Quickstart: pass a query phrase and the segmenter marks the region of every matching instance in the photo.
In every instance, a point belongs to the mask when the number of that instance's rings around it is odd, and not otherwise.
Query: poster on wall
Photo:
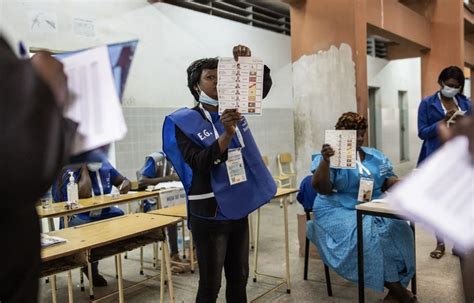
[[[330,168],[348,169],[352,169],[356,168],[356,155],[357,133],[355,130],[325,130],[325,144],[329,144],[333,149],[335,153],[330,159]]]
[[[241,113],[245,115],[262,115],[263,76],[264,70],[264,65],[263,60],[255,57],[240,57],[236,62],[232,57],[219,58],[218,71],[218,82],[217,86],[219,105],[219,111],[220,115],[225,109],[236,109]]]

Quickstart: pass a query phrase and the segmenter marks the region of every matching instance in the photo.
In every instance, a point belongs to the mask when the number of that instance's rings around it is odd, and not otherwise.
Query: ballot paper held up
[[[468,150],[468,138],[460,136],[450,141],[424,162],[421,166],[402,181],[396,184],[388,197],[390,203],[404,213],[408,219],[424,224],[434,231],[439,236],[455,243],[457,249],[466,250],[474,247],[474,170]]]
[[[82,51],[60,59],[64,66],[65,72],[68,78],[68,87],[75,99],[66,109],[65,116],[70,119],[80,124],[73,145],[72,155],[76,155],[111,143],[120,140],[125,136],[127,129],[123,115],[121,106],[115,85],[111,69],[111,64],[107,48],[103,46]]]
[[[237,61],[230,57],[228,58],[220,58],[218,66],[218,82],[217,86],[219,105],[219,111],[220,115],[226,109],[237,109],[241,114],[248,115],[262,115],[263,83],[264,65],[263,60],[253,57],[239,57]]]
[[[335,153],[330,159],[330,168],[348,169],[352,169],[356,167],[356,156],[357,136],[357,132],[354,130],[325,130],[325,144],[329,144],[333,149]]]

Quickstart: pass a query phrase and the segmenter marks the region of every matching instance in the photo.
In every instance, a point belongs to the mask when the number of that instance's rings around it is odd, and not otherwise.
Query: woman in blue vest
[[[106,159],[102,162],[73,165],[64,168],[53,185],[52,190],[53,198],[54,202],[67,201],[67,184],[69,181],[69,172],[73,172],[77,185],[78,183],[79,198],[82,199],[100,195],[110,194],[114,185],[119,189],[121,194],[127,193],[131,187],[131,182],[120,174]],[[116,206],[112,206],[89,212],[82,213],[72,216],[68,223],[68,227],[76,226],[96,221],[124,215],[124,212]],[[92,264],[92,271],[93,285],[97,287],[102,287],[107,285],[107,281],[103,276],[99,274],[97,261]],[[87,266],[82,269],[86,272]]]
[[[420,154],[418,160],[418,165],[438,149],[441,144],[437,130],[440,124],[447,124],[455,112],[460,111],[465,111],[465,115],[471,115],[471,102],[463,93],[465,79],[463,71],[458,66],[451,66],[442,70],[438,78],[438,83],[441,89],[432,95],[425,98],[420,103],[418,111],[418,136],[423,142]],[[437,236],[437,244],[435,250],[430,253],[431,258],[441,259],[445,252],[445,247],[444,240]]]
[[[339,169],[330,167],[330,157],[334,155],[334,149],[330,146],[324,143],[321,153],[314,158],[311,168],[313,175],[312,184],[318,193],[313,206],[314,218],[313,224],[308,224],[307,237],[317,246],[323,261],[340,275],[351,281],[356,282],[358,278],[357,259],[357,228],[355,207],[358,203],[359,190],[364,188],[372,192],[372,197],[376,199],[382,196],[384,191],[396,183],[398,179],[393,172],[390,160],[381,152],[376,149],[362,146],[368,125],[366,118],[356,113],[350,112],[342,114],[336,125],[337,130],[357,130],[357,139],[356,148],[358,156],[356,169]],[[365,283],[368,287],[380,292],[384,291],[384,287],[388,288],[389,292],[386,299],[390,302],[414,302],[412,295],[406,288],[415,271],[414,242],[412,231],[406,221],[370,216],[365,216],[363,219],[364,245]]]
[[[208,58],[195,61],[187,68],[188,80],[188,88],[199,105],[191,109],[183,108],[166,117],[163,127],[163,150],[172,162],[186,190],[189,223],[196,245],[200,278],[196,302],[216,302],[221,284],[222,267],[225,271],[226,281],[226,302],[247,302],[246,287],[249,271],[248,259],[249,247],[248,214],[272,199],[276,191],[276,185],[263,160],[251,133],[246,119],[235,110],[225,110],[222,115],[218,114],[217,74],[218,58]],[[266,66],[263,77],[263,98],[267,94],[271,86],[270,71]],[[239,44],[233,50],[235,61],[240,56],[250,56],[250,49]]]

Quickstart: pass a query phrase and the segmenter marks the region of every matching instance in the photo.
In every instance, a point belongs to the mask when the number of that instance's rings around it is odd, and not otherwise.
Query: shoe
[[[101,275],[97,272],[98,273],[94,273],[94,269],[93,271],[92,278],[94,287],[104,287],[108,285],[107,280]],[[84,275],[89,279],[88,271],[87,267],[83,267],[82,270]]]

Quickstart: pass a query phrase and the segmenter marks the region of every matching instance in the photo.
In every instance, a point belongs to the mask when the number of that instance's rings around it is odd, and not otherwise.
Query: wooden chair
[[[293,182],[296,177],[296,174],[294,169],[292,156],[291,153],[281,153],[277,155],[277,161],[279,173],[279,177],[282,178],[286,178],[288,181],[288,187],[295,187],[294,183]]]
[[[277,176],[273,175],[272,176],[276,183],[278,188],[290,188],[291,186],[291,179],[289,176],[275,175]],[[267,168],[269,168],[269,163],[268,156],[262,156],[264,162]]]

